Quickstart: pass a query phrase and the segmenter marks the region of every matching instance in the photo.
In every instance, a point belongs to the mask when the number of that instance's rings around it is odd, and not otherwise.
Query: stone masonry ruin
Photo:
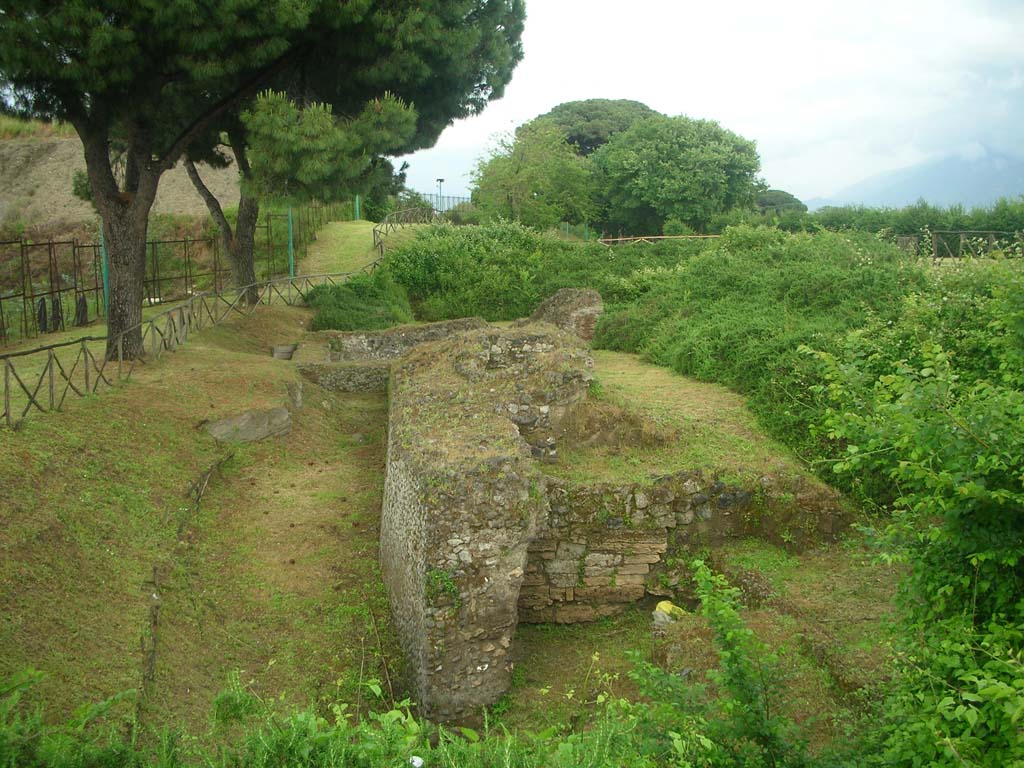
[[[594,365],[583,337],[591,336],[601,300],[594,292],[561,291],[531,318],[502,329],[474,319],[394,329],[380,333],[323,333],[329,361],[301,364],[302,373],[327,386],[340,369],[343,389],[353,391],[352,383],[373,380],[372,390],[383,385],[382,366],[389,378],[389,425],[381,536],[381,563],[395,625],[407,662],[409,681],[426,717],[445,722],[471,719],[509,689],[512,670],[510,652],[518,622],[579,622],[614,614],[648,594],[665,594],[674,577],[665,561],[672,553],[745,533],[778,539],[782,530],[795,545],[833,537],[846,523],[837,493],[809,479],[777,488],[775,479],[767,476],[751,487],[731,487],[698,471],[681,471],[640,482],[588,482],[552,476],[560,445],[570,441],[621,440],[625,446],[636,441],[670,439],[635,414],[605,413],[588,395]]]

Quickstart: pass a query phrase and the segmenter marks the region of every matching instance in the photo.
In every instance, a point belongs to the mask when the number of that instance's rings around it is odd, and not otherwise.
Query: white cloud
[[[1024,3],[1014,0],[843,0],[795,0],[772,3],[719,0],[713,3],[660,0],[529,0],[523,57],[504,98],[478,116],[447,128],[435,148],[410,156],[409,186],[429,190],[438,176],[446,177],[446,192],[456,194],[469,188],[468,173],[494,133],[508,130],[564,101],[596,97],[636,99],[666,113],[713,119],[758,143],[767,182],[803,197],[826,195],[871,174],[917,162],[931,155],[957,151],[973,144],[1024,155],[1024,97]]]

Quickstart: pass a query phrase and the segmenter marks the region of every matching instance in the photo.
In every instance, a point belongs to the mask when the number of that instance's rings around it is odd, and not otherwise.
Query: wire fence
[[[259,307],[280,303],[291,305],[305,302],[307,295],[317,286],[341,284],[358,272],[349,272],[276,278],[224,293],[212,291],[195,294],[179,305],[165,310],[115,337],[110,347],[117,352],[108,357],[106,353],[108,342],[106,337],[92,336],[0,355],[0,426],[15,428],[33,413],[60,411],[69,396],[86,397],[129,381],[138,366],[151,364],[187,343],[194,333],[220,324],[233,316],[251,316]],[[135,357],[125,357],[125,336],[141,329],[143,355]],[[378,266],[376,261],[362,268],[359,272],[371,272]],[[251,290],[256,290],[256,300],[250,303],[246,297]]]
[[[0,347],[74,327],[85,327],[106,316],[103,282],[103,250],[101,244],[72,240],[35,243],[20,239],[0,242]],[[231,282],[231,270],[218,235],[198,238],[162,239],[146,242],[144,301],[148,307],[181,300],[201,291],[221,292]],[[328,221],[351,217],[351,204],[324,205],[314,204],[293,209],[290,238],[288,213],[266,212],[257,227],[254,245],[257,278],[263,280],[290,273],[289,240],[296,259],[304,256],[320,228]]]

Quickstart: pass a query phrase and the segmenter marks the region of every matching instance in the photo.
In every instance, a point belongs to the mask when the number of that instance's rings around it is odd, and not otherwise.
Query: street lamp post
[[[442,185],[446,179],[443,178],[437,178],[438,192],[438,202],[437,209],[440,214],[442,211]]]

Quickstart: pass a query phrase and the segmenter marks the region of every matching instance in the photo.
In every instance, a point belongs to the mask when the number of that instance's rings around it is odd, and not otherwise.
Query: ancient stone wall
[[[612,615],[647,594],[670,595],[679,582],[680,573],[665,565],[666,555],[679,555],[738,536],[756,535],[782,545],[802,545],[834,537],[847,524],[838,494],[824,487],[801,486],[798,500],[790,490],[777,494],[766,477],[753,488],[729,486],[699,472],[679,472],[646,484],[574,483],[546,477],[548,512],[529,547],[529,558],[519,600],[520,621],[574,623]]]
[[[299,365],[299,371],[304,377],[324,388],[332,391],[352,393],[369,392],[384,393],[387,389],[387,385],[390,374],[390,362],[366,362],[364,363],[312,363]]]
[[[574,334],[587,341],[593,340],[597,321],[603,312],[603,303],[601,295],[595,290],[587,289],[563,288],[558,291],[539,305],[529,319],[524,323],[548,323]]]
[[[394,360],[403,356],[419,345],[451,337],[463,332],[487,327],[487,323],[478,317],[414,325],[404,325],[381,331],[321,332],[321,336],[327,339],[331,361],[344,361]]]
[[[426,716],[446,721],[463,719],[498,698],[509,686],[511,671],[508,653],[518,619],[518,595],[527,564],[528,548],[547,512],[543,474],[531,456],[550,445],[562,414],[584,397],[590,376],[590,361],[585,349],[566,333],[519,329],[468,332],[454,339],[422,345],[393,367],[390,388],[390,413],[387,466],[381,528],[381,562],[398,636],[412,669],[411,684]],[[520,434],[520,425],[533,436],[534,446]]]
[[[388,453],[381,524],[381,564],[397,633],[408,662],[409,682],[425,716],[445,722],[470,720],[507,690],[511,679],[510,649],[518,621],[578,622],[613,614],[647,594],[669,594],[685,575],[672,564],[686,561],[686,551],[736,535],[755,534],[792,547],[833,536],[846,523],[837,493],[817,483],[788,479],[780,487],[767,475],[748,487],[731,486],[698,472],[680,472],[629,484],[554,478],[559,445],[568,440],[579,446],[657,447],[673,443],[680,435],[657,426],[641,414],[606,403],[586,401],[592,365],[584,340],[601,304],[588,292],[572,291],[538,310],[538,321],[500,330],[476,320],[329,336],[331,362],[303,366],[306,375],[327,386],[353,389],[384,386],[384,372],[390,372]]]

